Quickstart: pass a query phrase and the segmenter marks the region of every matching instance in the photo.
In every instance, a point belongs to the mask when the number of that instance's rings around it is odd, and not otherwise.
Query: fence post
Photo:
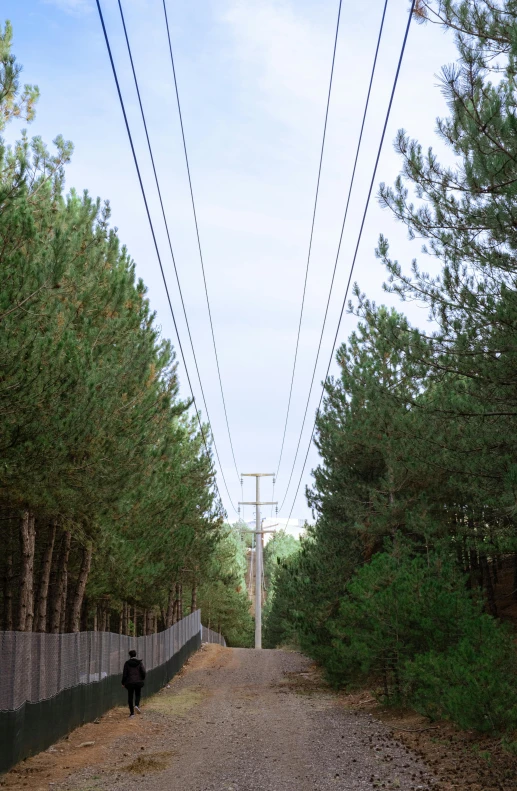
[[[42,696],[42,675],[46,666],[43,637],[44,638],[44,633],[33,633],[36,641],[37,649],[37,701],[41,700]]]
[[[98,665],[98,679],[100,683],[102,676],[102,658],[103,640],[103,636],[104,632],[100,631],[98,632],[99,638],[99,642]]]
[[[87,668],[86,683],[88,684],[90,683],[91,667],[91,632],[87,631]]]
[[[11,708],[15,709],[19,707],[16,705],[15,696],[15,691],[17,687],[16,680],[16,672],[17,668],[16,655],[17,657],[16,646],[17,632],[12,632],[13,639],[12,642],[12,665],[13,669],[12,700],[12,704]]]

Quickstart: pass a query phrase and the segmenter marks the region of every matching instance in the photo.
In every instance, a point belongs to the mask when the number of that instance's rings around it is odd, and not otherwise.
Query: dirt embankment
[[[84,726],[43,754],[21,763],[2,780],[8,789],[83,791],[240,791],[362,791],[374,789],[457,791],[516,791],[516,759],[492,744],[457,733],[448,726],[432,726],[416,715],[403,712],[381,712],[369,695],[337,695],[326,688],[311,663],[299,654],[281,651],[261,651],[204,646],[167,688],[144,702],[142,717],[129,720],[124,709],[113,710],[97,723]]]

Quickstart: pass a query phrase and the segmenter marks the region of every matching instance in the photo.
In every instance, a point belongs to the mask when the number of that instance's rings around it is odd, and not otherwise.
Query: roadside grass
[[[206,692],[202,691],[201,688],[190,688],[178,692],[171,688],[171,690],[164,689],[147,700],[145,710],[153,711],[166,716],[183,716],[194,707],[201,703],[206,696]]]

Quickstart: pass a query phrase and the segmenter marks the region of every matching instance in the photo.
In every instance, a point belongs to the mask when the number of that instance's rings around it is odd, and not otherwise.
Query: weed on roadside
[[[161,771],[167,768],[167,759],[171,754],[168,752],[162,752],[144,756],[139,756],[130,764],[125,769],[126,771],[137,774],[144,774],[151,772]]]

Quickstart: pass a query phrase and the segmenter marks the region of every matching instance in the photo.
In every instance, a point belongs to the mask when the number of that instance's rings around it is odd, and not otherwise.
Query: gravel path
[[[397,789],[411,791],[432,789],[434,780],[427,768],[401,745],[388,736],[389,730],[369,715],[345,711],[336,697],[323,691],[305,692],[293,682],[304,677],[311,663],[299,654],[280,651],[229,649],[211,646],[203,649],[192,659],[186,671],[166,689],[145,703],[141,720],[133,732],[120,738],[112,747],[110,760],[101,767],[91,766],[72,775],[61,787],[73,791],[231,791],[370,791],[374,789]]]

